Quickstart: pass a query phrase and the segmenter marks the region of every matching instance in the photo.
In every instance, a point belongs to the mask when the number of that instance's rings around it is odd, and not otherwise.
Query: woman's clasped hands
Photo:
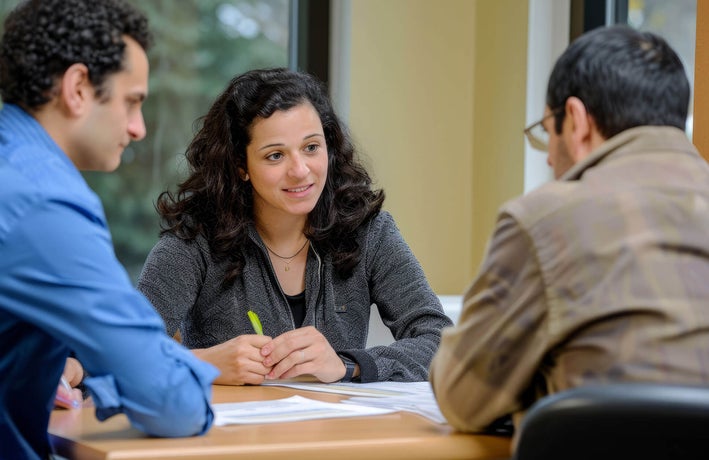
[[[192,350],[198,357],[215,365],[221,370],[221,375],[213,382],[218,384],[241,385],[247,384],[258,385],[266,380],[287,379],[310,374],[320,381],[328,383],[340,380],[345,375],[345,366],[327,340],[318,330],[310,326],[286,332],[275,338],[263,335],[249,334],[236,337],[213,347]]]
[[[263,362],[265,366],[271,366],[271,371],[267,374],[266,379],[285,379],[297,377],[303,375],[311,375],[321,382],[329,383],[338,381],[345,375],[345,367],[342,361],[325,337],[315,327],[307,326],[283,333],[265,345],[261,350],[261,354],[264,358]]]

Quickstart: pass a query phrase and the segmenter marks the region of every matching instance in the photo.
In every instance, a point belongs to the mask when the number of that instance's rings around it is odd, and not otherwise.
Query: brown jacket
[[[445,331],[429,376],[442,411],[454,427],[464,431],[479,431],[500,416],[525,410],[540,396],[584,384],[617,381],[641,381],[709,383],[709,167],[680,129],[666,127],[638,127],[616,135],[562,177],[504,205],[480,273],[467,292],[458,326]]]

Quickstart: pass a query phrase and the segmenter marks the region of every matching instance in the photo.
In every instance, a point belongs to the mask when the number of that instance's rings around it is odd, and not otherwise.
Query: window
[[[288,31],[289,7],[288,0],[191,0],[181,2],[180,8],[175,8],[174,0],[129,0],[148,15],[155,40],[149,55],[151,68],[150,79],[150,95],[143,108],[148,134],[143,141],[131,145],[124,154],[122,164],[115,174],[85,173],[86,180],[102,199],[117,255],[133,280],[137,279],[147,254],[158,239],[159,218],[153,204],[161,191],[174,188],[187,171],[183,153],[194,132],[194,120],[205,114],[212,101],[234,75],[257,67],[288,66]]]
[[[529,24],[527,106],[527,124],[541,117],[547,80],[555,60],[572,40],[585,31],[607,24],[626,23],[635,28],[656,33],[664,37],[678,54],[683,62],[691,87],[694,88],[694,70],[696,35],[696,0],[596,0],[569,0],[565,2],[554,0],[529,0]],[[525,144],[525,193],[552,179],[551,173],[545,162],[546,157]],[[688,136],[692,134],[693,108],[690,104],[687,126]]]
[[[630,0],[628,4],[627,23],[637,29],[656,33],[665,38],[678,54],[683,63],[692,89],[694,89],[696,33],[696,10],[697,0],[674,0],[670,2],[663,0]],[[693,125],[693,108],[690,101],[690,108],[687,123],[687,131],[691,139]]]
[[[174,0],[128,0],[148,15],[155,41],[149,53],[150,65],[150,95],[144,106],[144,115],[148,134],[143,141],[131,144],[124,154],[121,165],[115,173],[83,173],[86,180],[102,199],[117,255],[134,282],[137,278],[147,255],[159,237],[159,220],[154,204],[160,192],[168,188],[173,189],[185,174],[184,151],[194,132],[194,121],[205,113],[212,101],[234,75],[257,67],[288,66],[289,24],[290,1],[286,0],[182,0],[177,8]],[[0,14],[2,19],[20,0],[0,0]]]
[[[591,0],[572,0],[571,7],[571,40],[584,31],[606,24],[623,23],[639,30],[653,32],[663,37],[678,54],[683,63],[690,83],[690,88],[694,88],[694,70],[696,35],[696,6],[697,0],[674,0],[670,2],[663,0],[608,0],[604,2]],[[687,131],[691,138],[692,128],[692,108],[690,104],[689,116],[687,122]]]

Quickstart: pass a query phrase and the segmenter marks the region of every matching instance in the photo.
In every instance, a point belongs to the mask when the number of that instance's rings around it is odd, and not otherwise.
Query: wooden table
[[[449,426],[436,424],[419,415],[403,412],[374,416],[303,421],[271,424],[215,426],[205,436],[173,439],[150,438],[130,426],[125,415],[117,415],[101,423],[95,418],[93,407],[75,410],[56,410],[52,413],[49,426],[50,440],[58,455],[72,459],[275,459],[355,459],[362,460],[387,459],[509,459],[510,442],[509,438],[480,435],[468,435],[457,433]],[[248,386],[244,387],[214,385],[213,390],[213,403],[234,402],[283,398],[297,394],[322,401],[337,402],[347,396],[277,387]]]

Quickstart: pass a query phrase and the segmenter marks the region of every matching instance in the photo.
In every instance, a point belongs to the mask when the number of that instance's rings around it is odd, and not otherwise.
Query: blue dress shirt
[[[202,434],[211,426],[213,415],[210,407],[211,383],[219,371],[196,358],[164,333],[164,324],[151,305],[133,286],[115,254],[101,203],[70,160],[35,119],[15,105],[6,104],[0,112],[0,458],[46,458],[51,453],[46,429],[57,386],[68,354],[73,352],[90,376],[84,381],[93,398],[98,419],[103,420],[117,413],[125,413],[133,426],[150,435],[172,437]]]

